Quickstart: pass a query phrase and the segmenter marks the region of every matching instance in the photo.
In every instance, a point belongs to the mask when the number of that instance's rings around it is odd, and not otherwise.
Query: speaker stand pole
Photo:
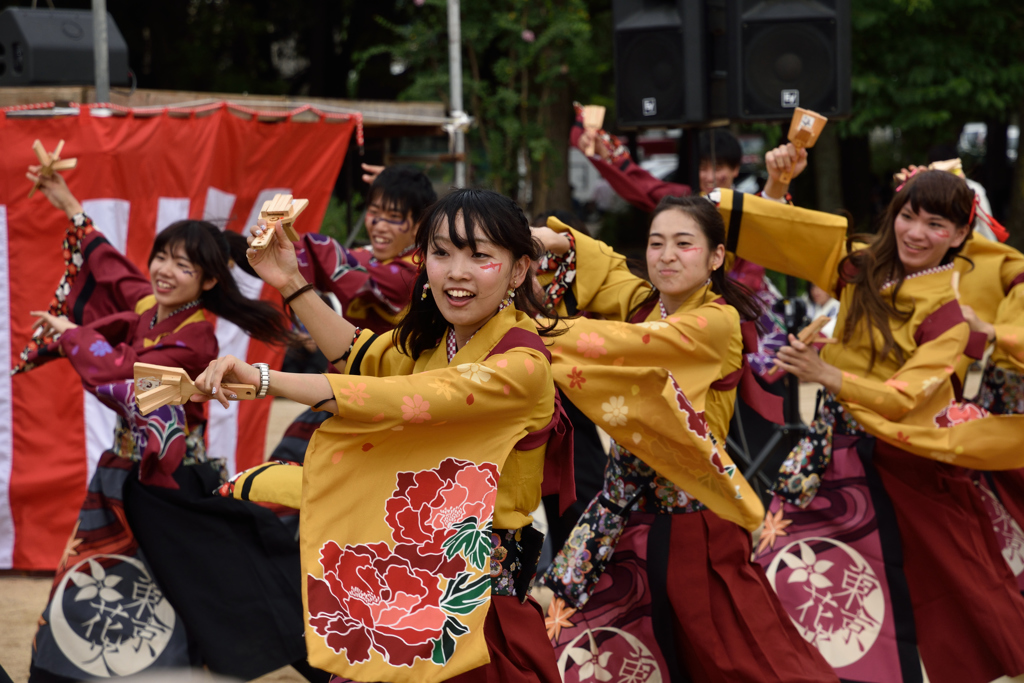
[[[460,123],[464,118],[461,55],[461,33],[460,0],[447,0],[448,41],[449,53],[450,97],[450,115],[455,121],[454,137],[455,169],[454,185],[460,189],[466,185],[465,136]]]
[[[94,41],[95,98],[96,103],[109,103],[110,97],[109,56],[108,41],[106,0],[92,0],[92,6]]]
[[[691,189],[691,193],[694,197],[700,194],[699,165],[699,128],[684,128],[678,144],[678,163],[680,182],[685,178]]]
[[[784,425],[773,425],[773,434],[754,456],[748,449],[743,451],[751,460],[743,474],[759,494],[766,505],[770,496],[772,486],[776,480],[777,470],[766,473],[762,471],[772,457],[781,448],[788,454],[808,432],[808,427],[802,420],[800,413],[800,381],[794,376],[790,374],[783,379],[786,384],[786,400],[784,404]],[[807,314],[806,307],[796,294],[796,278],[786,275],[784,321],[787,332],[795,335],[806,323]],[[765,486],[763,491],[759,490],[757,479]],[[770,463],[775,466],[775,457]]]

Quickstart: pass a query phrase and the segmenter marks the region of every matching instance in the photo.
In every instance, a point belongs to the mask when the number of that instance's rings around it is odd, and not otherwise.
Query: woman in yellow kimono
[[[960,399],[951,379],[968,343],[969,332],[949,282],[955,259],[968,236],[973,195],[960,178],[933,170],[913,177],[895,196],[876,236],[866,236],[854,251],[845,239],[844,221],[833,216],[772,204],[760,198],[740,199],[725,190],[716,196],[738,254],[754,249],[766,266],[809,280],[839,297],[842,305],[834,337],[840,341],[819,351],[794,339],[778,355],[783,368],[802,379],[825,386],[810,433],[784,462],[756,555],[795,623],[843,678],[874,683],[921,680],[921,663],[934,682],[980,683],[1024,671],[1024,646],[1015,635],[1024,631],[1024,602],[1002,560],[979,496],[963,466],[987,469],[1020,467],[1020,450],[1002,442],[1020,438],[1017,417],[1000,423],[978,419]]]
[[[972,262],[964,267],[959,288],[961,309],[971,328],[993,350],[984,368],[979,394],[972,401],[990,414],[1024,414],[1024,255],[1011,247],[982,237],[976,233],[964,248],[964,255]],[[974,476],[1005,560],[1016,577],[1018,588],[1024,591],[1024,469],[994,472],[975,472]]]
[[[263,252],[250,252],[250,260],[263,279],[280,290],[328,358],[346,356],[345,374],[301,375],[264,371],[231,357],[218,359],[195,381],[199,388],[225,403],[221,380],[259,385],[259,394],[282,396],[335,413],[314,433],[303,467],[278,467],[301,481],[301,502],[295,486],[290,503],[301,508],[301,536],[309,660],[336,675],[362,681],[502,681],[559,683],[539,606],[528,597],[528,586],[538,559],[541,539],[531,526],[531,513],[540,502],[545,449],[556,443],[548,438],[558,422],[549,359],[532,317],[539,311],[530,264],[537,252],[525,217],[512,200],[489,191],[459,190],[439,201],[426,216],[416,241],[424,259],[409,312],[393,333],[360,332],[313,295],[297,270],[292,245],[278,238]],[[251,471],[237,488],[256,489],[266,467]]]
[[[751,405],[763,405],[775,397],[759,394],[744,358],[744,336],[756,338],[756,329],[741,330],[741,318],[756,319],[761,312],[750,292],[725,276],[725,227],[716,209],[707,199],[666,197],[654,211],[648,240],[647,263],[651,283],[630,273],[625,258],[606,245],[575,230],[534,229],[556,262],[552,292],[572,292],[580,309],[601,315],[603,320],[577,318],[552,350],[555,380],[568,399],[615,439],[602,492],[592,501],[546,575],[545,582],[558,596],[549,607],[548,626],[564,681],[583,680],[611,672],[643,672],[642,681],[658,672],[662,681],[837,681],[822,657],[800,637],[765,578],[763,570],[751,561],[751,531],[760,524],[761,503],[719,445],[724,445],[739,383]],[[781,406],[772,405],[777,419],[781,419]]]

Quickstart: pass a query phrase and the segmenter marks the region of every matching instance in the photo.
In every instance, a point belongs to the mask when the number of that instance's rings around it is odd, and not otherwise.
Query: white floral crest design
[[[567,653],[579,668],[578,676],[580,681],[593,678],[599,681],[610,681],[613,677],[611,672],[607,669],[612,652],[600,652],[592,634],[588,630],[590,649],[578,647],[570,648]]]
[[[800,558],[789,552],[782,553],[781,559],[789,567],[794,570],[787,580],[788,583],[799,583],[808,581],[817,588],[827,588],[832,586],[833,582],[824,575],[835,564],[828,560],[817,560],[815,553],[807,543],[800,542],[798,546],[800,550]]]
[[[91,576],[78,571],[72,572],[69,577],[79,589],[75,596],[75,602],[92,599],[98,597],[105,602],[115,602],[121,600],[124,596],[113,588],[120,582],[122,577],[114,575],[108,575],[99,563],[89,558],[88,565],[92,574]]]

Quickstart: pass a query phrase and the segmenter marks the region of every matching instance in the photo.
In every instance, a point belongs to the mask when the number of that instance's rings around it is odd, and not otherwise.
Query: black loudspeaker
[[[93,24],[91,11],[17,8],[10,7],[0,12],[0,86],[45,85],[85,85],[94,83]],[[106,17],[109,49],[109,72],[111,85],[129,85],[128,46],[109,12]]]
[[[619,127],[625,128],[682,125],[704,122],[707,118],[707,46],[705,38],[705,4],[703,0],[613,0],[616,108]]]
[[[728,15],[731,35],[729,69],[731,118],[739,120],[782,120],[790,118],[795,107],[803,107],[829,117],[849,116],[851,105],[850,76],[851,71],[850,0],[729,0]]]

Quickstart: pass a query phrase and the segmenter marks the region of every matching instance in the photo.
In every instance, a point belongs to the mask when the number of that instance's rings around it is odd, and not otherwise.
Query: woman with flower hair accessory
[[[982,413],[961,401],[953,376],[971,337],[950,284],[956,258],[969,238],[973,194],[961,180],[946,172],[923,171],[910,178],[893,199],[877,234],[845,239],[842,232],[821,229],[839,218],[721,191],[715,195],[738,254],[755,252],[766,266],[808,280],[837,295],[842,304],[833,343],[821,351],[794,338],[778,355],[782,367],[802,379],[822,383],[818,416],[781,469],[756,555],[795,623],[843,678],[878,683],[921,680],[921,661],[932,682],[983,681],[1024,672],[1024,648],[1012,634],[1024,629],[1024,603],[1003,561],[975,487],[963,468],[1000,469],[1019,467],[1023,458],[1013,436],[1024,426],[1017,417],[975,419]]]
[[[49,311],[36,313],[43,343],[26,354],[23,370],[66,357],[87,389],[118,414],[112,447],[100,457],[79,517],[58,568],[53,594],[33,643],[32,681],[60,681],[134,673],[152,668],[204,665],[219,673],[250,679],[294,662],[306,675],[323,679],[302,661],[300,588],[293,579],[298,550],[274,515],[259,507],[212,496],[220,480],[220,467],[207,459],[203,436],[206,419],[202,406],[166,406],[144,417],[135,406],[133,367],[136,362],[178,366],[195,375],[218,353],[210,312],[231,321],[255,337],[271,343],[288,340],[288,321],[273,305],[247,300],[238,290],[228,265],[232,257],[230,242],[215,225],[187,220],[170,225],[156,237],[145,274],[114,248],[94,226],[59,175],[39,179],[42,192],[71,219],[65,257],[68,268]],[[212,616],[225,601],[244,604],[240,620],[226,625]],[[263,543],[246,542],[261,536]]]
[[[260,384],[261,392],[285,397],[335,413],[314,434],[302,467],[267,465],[242,474],[229,495],[299,504],[309,662],[353,681],[559,681],[539,607],[528,596],[541,545],[530,514],[540,503],[542,478],[548,487],[544,456],[572,450],[551,377],[549,356],[533,318],[541,310],[530,266],[538,251],[522,211],[512,200],[490,191],[455,190],[431,207],[416,238],[422,261],[409,311],[394,332],[379,335],[357,329],[308,293],[291,244],[274,239],[269,249],[249,252],[252,265],[265,281],[293,299],[293,309],[327,357],[337,359],[345,374],[305,375],[271,372],[266,376],[234,357],[218,358],[195,382],[205,395],[225,403],[221,380]]]
[[[723,449],[738,388],[752,405],[781,421],[781,408],[756,385],[743,351],[756,334],[751,321],[760,314],[750,292],[724,275],[725,227],[713,204],[701,197],[666,197],[657,206],[650,226],[647,254],[649,281],[629,273],[625,259],[606,245],[555,221],[535,231],[556,267],[549,293],[574,298],[580,310],[600,315],[604,320],[575,319],[553,353],[554,379],[570,401],[614,438],[602,492],[592,500],[543,579],[556,595],[549,608],[547,624],[564,681],[584,680],[597,671],[628,671],[637,666],[661,680],[724,681],[837,681],[820,654],[800,637],[758,565],[751,562],[751,535],[761,521],[763,506]]]

